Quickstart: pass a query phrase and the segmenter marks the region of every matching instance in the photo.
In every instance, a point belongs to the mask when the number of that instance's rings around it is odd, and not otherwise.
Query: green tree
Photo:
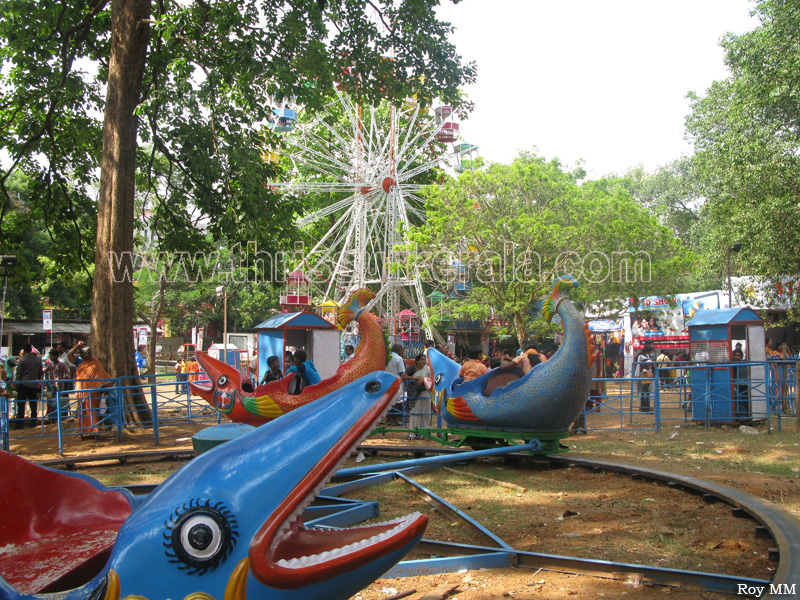
[[[265,168],[259,157],[260,134],[270,115],[269,97],[289,97],[313,110],[323,105],[335,79],[360,100],[374,102],[383,97],[395,102],[412,95],[457,99],[457,87],[474,79],[474,66],[464,65],[447,38],[451,28],[434,16],[435,1],[402,0],[366,4],[358,0],[328,3],[320,0],[300,0],[288,4],[272,0],[238,0],[153,3],[149,0],[88,0],[67,3],[3,0],[0,5],[4,18],[0,26],[0,140],[10,159],[0,174],[0,228],[11,201],[5,184],[13,170],[24,169],[44,197],[49,194],[67,225],[94,208],[92,194],[100,167],[96,245],[81,243],[80,259],[87,269],[94,256],[92,339],[98,356],[115,376],[135,373],[130,336],[133,314],[132,265],[136,167],[148,168],[156,155],[163,157],[171,173],[180,172],[189,203],[213,217],[205,225],[212,234],[261,234],[262,218],[271,198],[264,188]],[[164,211],[178,229],[186,223],[166,205]],[[86,242],[78,226],[69,231],[72,243]],[[140,139],[153,147],[149,155],[137,150]]]
[[[483,170],[470,171],[438,188],[427,188],[427,224],[411,231],[414,253],[409,257],[424,266],[428,282],[452,293],[454,282],[465,272],[473,291],[465,297],[450,301],[446,309],[458,318],[485,319],[492,313],[508,321],[510,330],[522,342],[531,330],[530,304],[547,296],[554,276],[566,273],[575,276],[581,286],[574,298],[595,304],[608,314],[622,309],[621,298],[648,295],[674,289],[675,282],[687,271],[691,255],[667,227],[663,226],[631,197],[620,180],[580,181],[586,175],[581,169],[567,170],[557,161],[523,153],[509,165],[491,164]]]
[[[800,232],[796,225],[800,217],[800,89],[797,76],[800,65],[800,14],[795,3],[784,0],[760,0],[754,10],[761,22],[753,31],[740,35],[727,35],[722,42],[731,76],[713,84],[704,95],[691,94],[692,112],[687,121],[687,128],[695,144],[694,165],[702,177],[703,193],[707,199],[704,216],[709,222],[705,242],[707,255],[714,258],[718,271],[723,272],[728,249],[736,242],[744,242],[743,249],[735,258],[742,271],[773,281],[800,273],[800,259],[794,249],[800,246]]]
[[[60,225],[50,217],[48,204],[36,202],[31,198],[32,187],[27,177],[22,173],[15,173],[7,182],[10,200],[6,213],[2,236],[0,240],[0,253],[17,255],[17,266],[10,271],[5,306],[6,315],[24,318],[40,318],[43,305],[48,304],[88,318],[91,295],[91,270],[75,270],[76,262],[74,249],[63,243],[58,234]],[[82,227],[90,226],[90,219],[83,218]]]
[[[698,212],[705,199],[702,195],[699,184],[696,180],[689,157],[683,157],[650,173],[646,172],[641,166],[629,170],[624,177],[627,188],[638,201],[653,214],[658,217],[660,222],[668,227],[690,248],[694,250],[696,245],[694,229],[699,220]]]

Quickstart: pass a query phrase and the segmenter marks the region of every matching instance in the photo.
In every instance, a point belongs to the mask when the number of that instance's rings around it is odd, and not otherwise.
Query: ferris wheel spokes
[[[350,206],[348,210],[352,210],[352,205],[358,197],[358,194],[354,194],[333,204],[327,206],[312,213],[310,213],[298,219],[296,223],[298,227],[303,227],[323,218],[335,213],[344,208]]]
[[[307,175],[310,169],[319,176],[307,182],[281,184],[276,187],[297,192],[338,193],[343,195],[329,201],[328,205],[305,215],[297,221],[298,226],[304,227],[329,218],[333,224],[305,255],[302,265],[313,274],[314,289],[324,290],[325,296],[337,301],[344,300],[345,294],[365,285],[376,285],[377,299],[369,304],[376,306],[380,304],[390,311],[398,308],[401,299],[423,316],[427,313],[419,267],[395,249],[406,242],[407,232],[412,223],[424,221],[424,202],[419,193],[424,184],[413,181],[418,176],[442,163],[450,153],[444,150],[440,133],[445,121],[422,110],[418,103],[400,106],[359,106],[337,88],[335,104],[331,105],[327,114],[309,122],[299,123],[286,135],[285,147],[297,174]]]
[[[303,156],[309,165],[315,165],[326,173],[335,176],[339,176],[338,170],[349,171],[352,167],[349,163],[339,159],[336,155],[326,154],[318,148],[330,148],[328,141],[314,133],[309,133],[306,137],[310,139],[312,143],[316,141],[316,145],[306,144],[299,142],[294,143],[295,149],[289,154],[294,157]],[[347,149],[343,149],[342,151],[343,155]],[[308,160],[307,156],[313,157]]]

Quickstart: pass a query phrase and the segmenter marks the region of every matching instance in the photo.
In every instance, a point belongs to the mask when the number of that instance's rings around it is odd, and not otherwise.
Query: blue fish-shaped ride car
[[[568,290],[579,285],[573,278],[565,275],[558,278],[541,311],[549,322],[555,313],[561,316],[564,329],[563,343],[548,361],[535,366],[525,374],[518,367],[493,369],[478,378],[467,381],[459,377],[460,365],[434,349],[428,350],[428,359],[432,376],[433,404],[449,427],[502,429],[546,433],[565,432],[584,408],[591,383],[591,370],[590,335],[582,317],[565,295]]]
[[[400,381],[386,372],[375,372],[232,441],[209,450],[183,466],[140,502],[124,490],[105,487],[89,477],[46,469],[7,452],[0,453],[0,468],[4,475],[0,506],[0,599],[117,600],[187,600],[346,599],[396,564],[422,537],[428,518],[416,513],[388,523],[337,530],[306,529],[300,516],[354,448],[367,437],[389,408]]]

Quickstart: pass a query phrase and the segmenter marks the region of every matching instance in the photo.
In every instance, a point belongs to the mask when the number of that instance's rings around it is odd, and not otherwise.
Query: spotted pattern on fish
[[[537,432],[557,432],[566,431],[585,405],[591,381],[591,348],[582,317],[564,294],[567,288],[577,287],[577,283],[570,275],[558,278],[545,303],[548,308],[545,313],[549,320],[556,313],[561,316],[564,329],[564,340],[560,348],[549,360],[536,366],[519,379],[492,390],[488,397],[483,392],[492,377],[507,374],[503,369],[494,369],[476,379],[454,385],[457,375],[457,365],[433,349],[429,351],[429,360],[434,378],[444,381],[434,389],[434,398],[439,394],[445,394],[444,408],[441,412],[443,419],[451,426],[473,426],[477,424],[492,427],[519,429]],[[466,419],[460,406],[462,401],[474,418]]]

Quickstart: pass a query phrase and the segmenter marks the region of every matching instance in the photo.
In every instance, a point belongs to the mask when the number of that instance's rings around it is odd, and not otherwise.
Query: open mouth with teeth
[[[400,549],[422,535],[427,524],[427,516],[417,513],[396,520],[375,525],[338,530],[318,530],[306,528],[302,521],[302,513],[354,450],[369,434],[387,411],[399,384],[397,379],[334,445],[331,449],[286,496],[270,518],[253,537],[249,550],[250,570],[257,579],[266,585],[287,589],[310,585],[353,570]],[[369,381],[365,386],[366,393],[374,393],[380,390],[380,381]]]

